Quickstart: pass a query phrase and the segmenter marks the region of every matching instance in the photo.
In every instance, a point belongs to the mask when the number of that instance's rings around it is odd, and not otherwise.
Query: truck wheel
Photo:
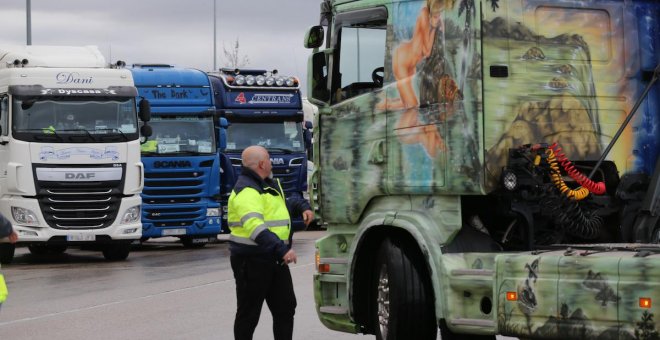
[[[196,239],[193,237],[181,237],[181,241],[184,247],[187,248],[192,249],[196,249],[203,248],[208,242],[208,238],[200,238]]]
[[[437,329],[433,294],[430,282],[425,273],[423,259],[419,256],[414,257],[412,253],[390,239],[385,239],[381,245],[377,256],[374,276],[372,286],[375,291],[375,302],[374,328],[377,340],[413,339],[426,340],[435,340],[437,336]]]
[[[3,264],[10,264],[12,261],[14,256],[15,250],[15,245],[10,243],[0,243],[0,263]]]
[[[112,245],[105,247],[102,251],[104,258],[109,261],[118,261],[125,260],[128,256],[130,252],[130,244],[115,244],[117,245]]]

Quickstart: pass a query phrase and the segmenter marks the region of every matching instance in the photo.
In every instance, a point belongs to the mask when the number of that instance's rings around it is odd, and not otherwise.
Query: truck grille
[[[143,207],[142,218],[143,222],[152,222],[156,227],[189,226],[196,221],[206,220],[206,202],[202,199],[208,196],[207,187],[211,174],[218,167],[213,167],[215,160],[208,160],[190,159],[190,166],[184,169],[160,168],[146,167],[144,188],[142,193]]]
[[[122,197],[120,181],[102,182],[59,182],[37,181],[39,188],[37,197],[41,210],[48,225],[56,229],[98,229],[110,226],[116,219]]]
[[[279,167],[273,166],[272,171],[275,178],[279,179],[283,190],[286,192],[292,192],[297,191],[298,180],[302,167],[298,166],[288,167]]]

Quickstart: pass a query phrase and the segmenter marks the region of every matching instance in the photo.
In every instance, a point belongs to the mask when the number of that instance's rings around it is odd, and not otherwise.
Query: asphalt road
[[[133,251],[125,262],[106,262],[100,253],[70,249],[64,254],[48,258],[33,255],[25,248],[17,248],[14,263],[2,267],[11,294],[0,312],[0,339],[42,339],[47,340],[67,339],[233,339],[233,320],[236,306],[234,281],[228,258],[228,245],[224,243],[213,244],[197,250],[185,249],[173,239],[163,239],[157,242],[148,241],[141,249]],[[320,323],[315,312],[312,288],[314,253],[314,240],[322,236],[323,232],[302,232],[296,234],[295,249],[298,254],[298,263],[291,267],[298,303],[295,322],[294,339],[336,340],[375,339],[371,336],[340,333],[328,330]],[[272,320],[265,304],[254,339],[272,339]]]
[[[233,320],[236,306],[235,285],[228,258],[228,243],[218,243],[194,250],[183,248],[174,237],[147,242],[140,249],[134,250],[126,261],[106,263],[101,253],[71,249],[63,254],[47,257],[34,256],[24,247],[18,248],[13,264],[2,267],[11,294],[0,311],[0,339],[24,340],[129,339],[233,339]],[[337,340],[376,339],[372,336],[335,332],[327,329],[320,323],[315,310],[312,288],[312,277],[314,270],[314,241],[323,236],[324,232],[296,232],[294,246],[298,256],[298,263],[291,266],[298,304],[295,321],[294,340]],[[265,304],[260,322],[254,336],[255,340],[272,339],[272,319]]]

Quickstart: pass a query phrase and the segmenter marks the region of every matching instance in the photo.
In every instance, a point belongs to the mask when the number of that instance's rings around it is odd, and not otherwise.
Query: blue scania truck
[[[223,174],[221,206],[226,210],[226,204],[232,188],[241,170],[241,152],[250,145],[261,145],[269,151],[273,168],[273,176],[279,179],[283,189],[288,197],[296,196],[301,197],[307,190],[307,153],[311,148],[311,122],[305,122],[299,83],[297,77],[280,75],[275,71],[251,69],[222,69],[218,72],[210,72],[209,76],[215,95],[215,105],[219,116],[227,119],[229,123],[226,133],[226,148],[220,156]],[[292,216],[292,230],[304,230],[304,224],[300,216]],[[226,214],[223,213],[223,230],[227,230],[226,226]]]
[[[221,230],[220,203],[219,131],[216,127],[213,91],[206,73],[195,69],[181,68],[159,64],[135,64],[131,69],[139,96],[149,100],[152,108],[152,137],[142,145],[142,160],[145,174],[142,217],[142,241],[151,238],[170,236],[179,237],[185,247],[193,248],[202,247],[208,242],[216,239]]]

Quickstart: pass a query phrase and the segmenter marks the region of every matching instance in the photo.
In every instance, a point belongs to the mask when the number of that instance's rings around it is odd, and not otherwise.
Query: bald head
[[[263,147],[254,145],[247,148],[242,152],[242,165],[254,171],[263,178],[265,178],[269,176],[272,169],[269,154],[267,150]]]

